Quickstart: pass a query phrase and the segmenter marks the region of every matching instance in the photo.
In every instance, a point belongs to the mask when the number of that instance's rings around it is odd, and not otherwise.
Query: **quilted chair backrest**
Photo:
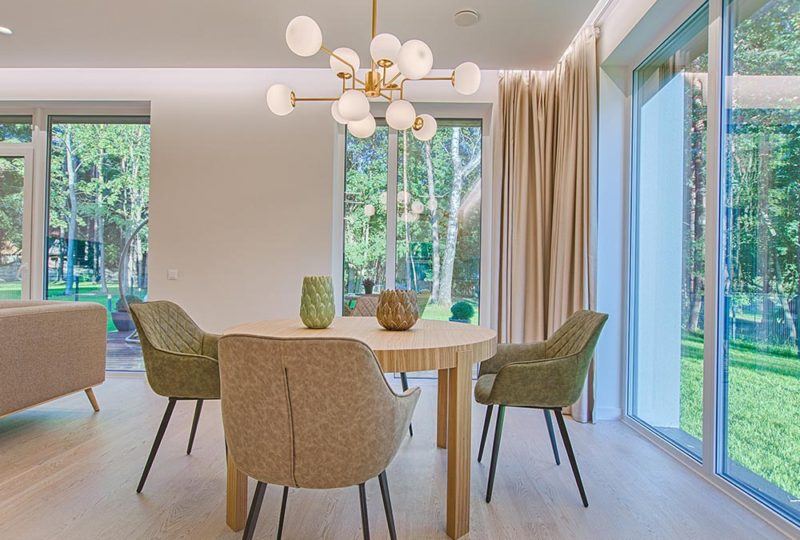
[[[592,354],[602,329],[609,315],[586,310],[581,310],[570,316],[567,320],[546,342],[547,357],[552,358],[574,355],[583,352]]]
[[[228,447],[237,468],[260,481],[279,485],[312,488],[334,488],[356,485],[376,476],[385,469],[404,436],[405,426],[397,431],[394,416],[397,412],[394,395],[388,386],[372,351],[362,342],[344,339],[282,339],[241,335],[226,335],[219,340],[220,374],[223,423]]]
[[[147,355],[147,344],[162,351],[200,355],[203,351],[203,332],[181,307],[171,301],[153,301],[137,304],[130,304],[130,309],[137,326],[143,346],[144,354]]]

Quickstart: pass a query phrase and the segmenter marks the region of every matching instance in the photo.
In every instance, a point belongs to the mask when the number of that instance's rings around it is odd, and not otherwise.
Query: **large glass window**
[[[47,299],[100,303],[108,309],[108,369],[142,369],[141,352],[128,309],[128,304],[145,300],[147,294],[148,240],[147,217],[150,176],[150,128],[147,117],[50,117],[50,134],[45,283]]]
[[[378,293],[385,288],[416,290],[422,318],[479,323],[481,255],[481,180],[482,122],[478,120],[441,120],[432,141],[420,142],[410,132],[394,132],[380,125],[372,137],[360,140],[347,132],[345,145],[343,315],[374,316]],[[387,213],[387,206],[395,203],[397,207]]]
[[[739,0],[726,3],[726,62],[723,155],[723,190],[722,241],[725,256],[722,271],[723,332],[721,392],[721,420],[723,451],[722,474],[796,521],[800,519],[800,368],[799,338],[800,288],[800,4],[795,0]]]
[[[629,413],[698,459],[702,457],[702,402],[704,345],[703,340],[705,258],[704,253],[706,203],[707,83],[708,42],[707,37],[708,13],[706,7],[696,14],[634,71],[635,125],[634,153],[633,260],[631,371]]]
[[[479,320],[481,248],[481,121],[453,121],[441,120],[436,136],[429,142],[418,141],[408,131],[398,134],[398,145],[396,267],[396,287],[418,291],[422,318],[443,320],[457,318],[477,324]],[[458,303],[455,313],[451,308]]]
[[[345,145],[344,229],[344,248],[343,287],[345,313],[351,314],[360,296],[375,295],[386,288],[386,246],[387,218],[386,207],[389,141],[389,127],[382,125],[377,127],[373,137],[363,139],[354,137],[347,131]]]

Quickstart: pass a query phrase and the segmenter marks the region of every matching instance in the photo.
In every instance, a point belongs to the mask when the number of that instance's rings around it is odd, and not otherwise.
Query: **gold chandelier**
[[[354,50],[344,47],[331,50],[323,45],[321,27],[309,16],[296,16],[287,26],[286,41],[289,48],[300,57],[311,57],[321,50],[330,56],[330,67],[342,84],[341,96],[335,97],[298,97],[292,89],[282,84],[271,85],[267,93],[267,104],[274,114],[283,116],[292,112],[299,101],[330,101],[332,117],[341,124],[346,124],[350,133],[357,137],[364,138],[372,136],[376,127],[375,119],[370,112],[370,99],[384,99],[389,102],[386,112],[386,122],[390,127],[399,131],[411,129],[415,137],[422,141],[430,140],[436,133],[436,120],[429,114],[417,115],[414,106],[404,98],[405,84],[410,81],[450,81],[456,92],[465,95],[474,94],[479,88],[481,75],[478,66],[471,62],[464,62],[454,69],[449,77],[428,77],[433,65],[433,55],[427,44],[417,39],[411,39],[402,44],[398,38],[388,33],[376,34],[377,14],[377,0],[372,1],[372,39],[370,45],[371,65],[363,75],[363,80],[359,77],[360,59]]]

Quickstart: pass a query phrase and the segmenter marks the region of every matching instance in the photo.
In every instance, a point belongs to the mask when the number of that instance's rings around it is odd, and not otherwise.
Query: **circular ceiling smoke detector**
[[[455,13],[454,18],[455,24],[460,27],[465,27],[474,26],[478,22],[480,17],[478,11],[471,9],[464,9],[466,10],[461,10]]]

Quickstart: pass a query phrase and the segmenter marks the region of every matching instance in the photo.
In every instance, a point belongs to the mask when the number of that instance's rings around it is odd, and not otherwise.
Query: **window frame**
[[[495,294],[491,288],[497,244],[494,240],[494,216],[493,199],[494,185],[492,175],[492,103],[414,103],[418,113],[428,113],[441,120],[480,120],[482,125],[481,142],[481,253],[480,298],[479,310],[481,314],[479,326],[489,328],[496,327],[496,316],[493,309]],[[344,248],[344,217],[345,151],[346,135],[345,126],[336,123],[335,129],[332,244],[331,263],[336,310],[337,316],[342,314],[342,291]],[[397,149],[398,135],[396,130],[389,128],[389,144],[387,174],[387,208],[396,208],[397,194],[398,153]],[[397,255],[396,254],[397,212],[387,211],[386,287],[395,287]],[[380,122],[385,114],[386,104],[373,104],[373,113]]]

